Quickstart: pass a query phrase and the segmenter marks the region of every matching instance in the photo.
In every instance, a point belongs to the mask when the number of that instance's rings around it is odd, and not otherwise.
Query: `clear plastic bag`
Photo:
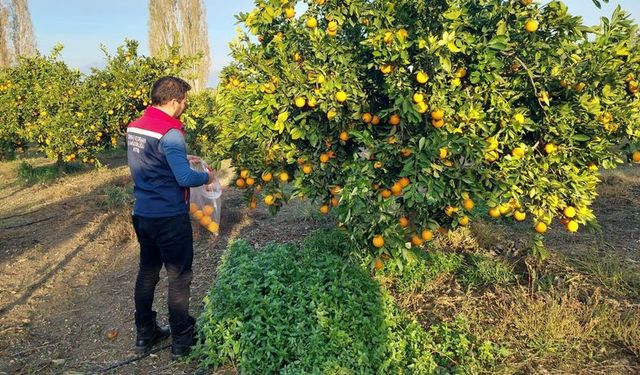
[[[193,220],[206,230],[217,236],[219,232],[220,219],[221,213],[221,200],[222,188],[217,176],[211,184],[190,188],[190,213]],[[198,171],[211,171],[209,167],[204,161],[196,162],[190,161],[191,168]]]

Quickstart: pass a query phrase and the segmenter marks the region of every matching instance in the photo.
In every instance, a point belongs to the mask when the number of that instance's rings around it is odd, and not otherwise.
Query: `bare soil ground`
[[[101,170],[82,171],[47,185],[23,186],[15,174],[20,162],[0,163],[0,337],[0,374],[55,374],[92,373],[134,356],[133,289],[138,259],[138,249],[127,209],[111,209],[105,205],[105,188],[130,185],[128,168],[116,160],[115,166]],[[306,233],[326,223],[313,217],[309,206],[302,202],[297,202],[285,208],[275,219],[263,208],[253,211],[248,210],[238,190],[224,188],[220,234],[217,239],[194,226],[195,239],[194,280],[192,286],[191,313],[196,317],[201,310],[200,302],[214,280],[219,258],[229,241],[235,238],[247,238],[259,247],[271,241],[289,242],[301,239]],[[171,361],[167,349],[108,373],[113,374],[192,374],[195,370],[195,364]],[[164,271],[156,294],[155,307],[162,322],[167,322],[166,297],[166,282]],[[222,369],[219,374],[235,373],[234,369]],[[30,163],[36,165],[47,162],[34,158]],[[109,331],[118,335],[112,340],[107,339]]]

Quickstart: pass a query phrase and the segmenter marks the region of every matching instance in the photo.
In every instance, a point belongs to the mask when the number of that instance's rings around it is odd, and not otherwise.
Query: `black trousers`
[[[192,328],[194,320],[189,314],[190,285],[192,279],[193,241],[190,217],[186,214],[178,216],[162,218],[148,218],[133,215],[133,224],[140,246],[140,256],[139,269],[136,281],[134,297],[135,301],[135,320],[138,336],[145,336],[155,325],[155,313],[152,308],[155,289],[159,279],[159,273],[164,264],[168,277],[168,300],[169,320],[172,333],[177,334],[182,333]]]

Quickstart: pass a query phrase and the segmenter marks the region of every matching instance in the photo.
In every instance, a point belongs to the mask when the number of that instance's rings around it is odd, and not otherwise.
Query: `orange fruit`
[[[637,150],[632,153],[632,160],[635,164],[636,163],[640,164],[640,150]]]
[[[463,216],[458,219],[458,223],[462,226],[467,226],[470,220],[468,216]]]
[[[262,180],[266,182],[270,182],[272,180],[273,176],[271,172],[267,172],[262,174]]]
[[[526,213],[521,211],[516,211],[514,214],[514,219],[519,222],[526,220]]]
[[[429,77],[428,77],[427,73],[423,72],[424,71],[419,71],[418,73],[417,71],[416,78],[417,82],[421,84],[425,84],[428,80]]]
[[[393,184],[391,188],[391,192],[395,195],[399,195],[402,191],[402,185],[398,182],[394,184]]]
[[[251,177],[248,177],[246,180],[247,187],[248,186],[253,186],[255,183],[255,179]]]
[[[385,189],[380,193],[382,197],[386,199],[387,198],[391,197],[392,193],[390,190],[386,189]]]
[[[427,229],[426,229],[421,232],[421,236],[422,240],[427,241],[427,242],[432,240],[433,238],[433,233],[431,230]]]
[[[285,9],[285,14],[286,18],[291,19],[295,17],[295,9],[291,7],[289,7]]]
[[[236,186],[239,188],[244,188],[246,185],[246,181],[242,178],[240,178],[236,180]]]
[[[342,131],[339,136],[340,140],[344,141],[345,142],[349,140],[349,135],[346,131]]]
[[[316,28],[318,23],[317,19],[310,17],[311,18],[307,18],[306,23],[306,27],[311,29]]]
[[[389,124],[393,126],[395,126],[399,125],[401,120],[399,115],[395,114],[394,114],[390,117],[389,122]]]
[[[326,154],[321,154],[319,158],[320,162],[323,163],[327,163],[329,160],[330,159],[328,155]]]
[[[525,24],[525,30],[528,32],[532,33],[537,31],[539,27],[539,23],[535,20],[528,20]]]
[[[473,200],[469,198],[465,198],[463,202],[463,207],[468,211],[472,210],[474,208],[475,204]]]
[[[432,119],[435,120],[443,120],[444,118],[444,111],[440,109],[436,109],[438,110],[434,110],[431,114]]]
[[[303,173],[306,174],[310,174],[312,171],[312,166],[310,165],[304,165],[302,169]]]
[[[380,71],[385,75],[387,75],[391,73],[393,68],[392,67],[391,65],[385,64],[380,67]]]
[[[512,150],[512,156],[516,159],[520,159],[525,155],[525,151],[524,149],[520,147],[517,147]]]
[[[199,209],[198,205],[194,203],[190,203],[190,206],[189,211],[192,215],[193,214],[197,211],[199,210]]]
[[[200,210],[197,210],[193,215],[193,217],[197,220],[199,220],[203,218],[204,217],[204,213]]]
[[[325,204],[320,207],[320,211],[321,213],[326,215],[327,214],[328,214],[330,209],[328,205]]]
[[[490,208],[488,212],[490,217],[495,218],[497,218],[501,216],[500,209],[497,207],[492,207],[494,208]]]
[[[417,246],[421,246],[423,243],[423,241],[421,237],[416,234],[411,237],[411,241],[412,245]]]
[[[376,115],[375,114],[372,118],[371,123],[374,125],[378,125],[380,122],[380,118]]]
[[[577,232],[579,228],[579,224],[575,221],[571,220],[569,221],[568,221],[566,225],[567,231],[573,233]]]
[[[331,204],[333,207],[337,207],[339,203],[339,200],[335,197],[334,196],[331,200]]]
[[[249,175],[249,171],[247,170],[242,170],[240,173],[240,177],[246,179]]]
[[[433,119],[432,121],[432,125],[436,128],[442,128],[444,125],[444,120],[437,120]]]
[[[551,154],[557,151],[557,147],[556,145],[552,143],[547,143],[544,148],[546,153],[549,154]]]
[[[118,330],[114,329],[111,329],[106,332],[106,336],[107,340],[111,341],[115,340],[118,336]]]
[[[343,91],[340,91],[336,93],[335,97],[338,102],[341,103],[345,102],[347,99],[347,93]]]
[[[380,248],[384,246],[385,242],[382,236],[381,235],[377,235],[372,239],[372,243],[375,247]]]
[[[404,216],[399,219],[399,225],[403,228],[407,227],[409,224],[409,220],[405,217]]]
[[[219,227],[218,223],[214,222],[211,222],[207,227],[207,228],[210,232],[214,233],[218,232],[219,228]]]
[[[402,177],[399,181],[400,184],[402,188],[405,188],[410,185],[410,180],[406,177]]]
[[[574,218],[576,215],[576,209],[573,207],[569,206],[565,208],[564,207],[563,213],[565,217],[570,218]]]
[[[374,266],[376,270],[380,270],[382,269],[384,265],[382,260],[378,258],[377,257],[374,263]]]
[[[543,222],[537,222],[534,228],[534,229],[537,233],[542,234],[546,232],[547,230],[547,225]]]
[[[412,98],[415,103],[420,103],[424,101],[424,95],[421,93],[417,92],[415,92]]]
[[[214,207],[210,205],[204,205],[202,211],[204,215],[210,216],[212,215],[214,211]]]
[[[305,98],[299,97],[295,99],[295,106],[298,108],[303,108],[305,106],[306,102]]]
[[[369,113],[364,113],[362,116],[362,118],[363,122],[368,124],[371,123],[372,119],[372,115]]]
[[[279,176],[279,180],[284,183],[288,182],[289,178],[289,176],[287,172],[281,172]]]
[[[338,185],[334,185],[336,186],[332,186],[329,191],[334,196],[335,196],[341,193],[342,187]]]
[[[269,206],[273,205],[275,202],[275,197],[272,195],[266,195],[264,199],[265,204]]]
[[[208,227],[208,226],[212,221],[211,217],[209,216],[203,216],[199,221],[201,225],[205,226],[203,227]]]

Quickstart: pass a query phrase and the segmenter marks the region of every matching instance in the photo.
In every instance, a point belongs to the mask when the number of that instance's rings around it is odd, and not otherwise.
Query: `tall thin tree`
[[[178,6],[179,16],[181,53],[189,56],[201,54],[202,58],[200,64],[190,67],[191,82],[195,92],[205,88],[208,80],[210,63],[210,55],[206,17],[206,12],[203,0],[178,0]]]
[[[9,66],[13,58],[12,54],[12,50],[9,36],[10,30],[9,24],[10,20],[8,8],[1,3],[0,4],[0,67],[4,67]]]
[[[14,55],[15,59],[19,56],[34,56],[37,52],[35,39],[31,17],[27,2],[27,0],[11,0],[10,4],[11,18],[11,38],[13,43]]]
[[[149,26],[148,30],[149,36],[149,47],[152,56],[162,57],[166,57],[170,47],[179,42],[179,34],[176,20],[177,18],[177,0],[149,0]]]

